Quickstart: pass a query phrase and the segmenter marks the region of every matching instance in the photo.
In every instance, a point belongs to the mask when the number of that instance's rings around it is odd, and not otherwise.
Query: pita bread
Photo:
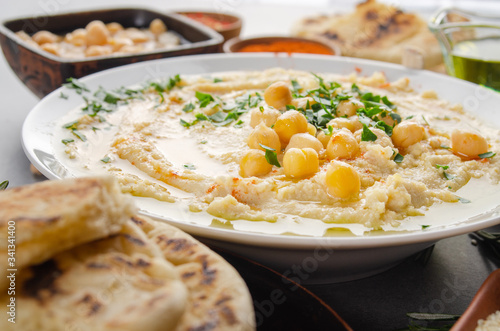
[[[8,189],[0,192],[0,288],[7,288],[7,282],[6,273],[8,268],[20,269],[25,266],[41,263],[57,253],[81,244],[116,233],[120,230],[122,226],[136,211],[129,196],[120,193],[120,189],[113,177],[94,177],[42,182],[30,185]],[[9,227],[15,222],[15,260],[14,265],[8,265],[8,244],[13,244],[9,240]]]
[[[154,221],[145,217],[134,216],[132,220],[144,231],[149,238],[159,246],[165,258],[173,264],[179,273],[182,280],[187,287],[189,298],[186,310],[176,331],[201,330],[236,331],[255,330],[255,325],[253,305],[249,291],[245,283],[239,274],[227,261],[200,242],[181,230],[163,222]]]
[[[318,16],[305,18],[295,24],[291,34],[298,36],[312,38],[322,38],[340,47],[343,56],[356,57],[402,64],[405,51],[408,47],[419,49],[423,56],[424,68],[434,68],[443,62],[442,56],[438,42],[427,26],[426,22],[417,15],[404,12],[394,7],[370,0],[357,5],[354,12],[343,15]]]
[[[74,331],[127,330],[149,331],[162,330],[175,330],[185,310],[187,301],[187,290],[173,265],[165,260],[159,250],[134,223],[128,222],[119,233],[110,237],[76,247],[57,255],[42,264],[24,269],[18,273],[16,292],[16,324],[9,323],[6,318],[0,319],[0,330],[49,331],[70,330]],[[9,298],[2,293],[1,305],[7,305]]]

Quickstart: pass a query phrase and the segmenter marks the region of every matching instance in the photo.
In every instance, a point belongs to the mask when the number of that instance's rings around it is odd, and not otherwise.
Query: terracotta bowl
[[[449,331],[474,331],[477,325],[479,319],[486,319],[486,318],[500,309],[500,269],[497,269],[489,275],[476,294],[466,310]]]
[[[242,18],[234,14],[222,13],[217,12],[197,11],[182,11],[178,13],[208,26],[223,36],[225,41],[240,35],[242,27]]]
[[[222,36],[213,30],[181,15],[162,13],[146,9],[134,8],[121,8],[69,13],[52,16],[42,16],[16,19],[4,21],[0,26],[0,44],[6,59],[12,69],[22,82],[38,97],[42,97],[59,87],[69,78],[79,78],[102,70],[136,62],[185,55],[220,52],[224,41]],[[14,33],[21,30],[31,35],[41,30],[47,30],[59,35],[63,35],[76,29],[85,27],[88,23],[94,20],[100,20],[105,23],[117,22],[126,27],[146,28],[152,20],[157,18],[163,20],[169,30],[177,34],[181,41],[180,45],[164,50],[158,50],[133,54],[100,56],[78,59],[63,58],[44,51],[31,45]]]
[[[223,46],[224,52],[228,53],[251,52],[275,52],[298,53],[320,54],[333,55],[340,55],[340,50],[337,46],[320,39],[312,39],[296,37],[280,36],[263,36],[259,37],[245,38],[244,39],[237,37],[226,42]]]

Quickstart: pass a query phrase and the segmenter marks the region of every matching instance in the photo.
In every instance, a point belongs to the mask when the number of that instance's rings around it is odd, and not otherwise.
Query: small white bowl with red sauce
[[[223,13],[219,12],[195,11],[181,11],[177,13],[203,24],[208,27],[213,29],[224,37],[224,40],[228,40],[232,38],[237,37],[240,35],[242,27],[242,18],[234,14]]]
[[[340,49],[336,46],[324,41],[317,39],[312,39],[296,37],[282,36],[259,36],[261,37],[243,38],[236,37],[224,42],[223,49],[225,53],[258,52],[287,53],[289,54],[294,53],[332,55],[340,55]]]

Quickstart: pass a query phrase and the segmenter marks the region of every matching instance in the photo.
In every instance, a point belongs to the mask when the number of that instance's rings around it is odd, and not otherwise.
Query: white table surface
[[[494,260],[483,251],[469,244],[470,239],[466,235],[439,241],[428,264],[424,266],[410,260],[387,272],[367,279],[328,286],[314,286],[310,288],[326,301],[356,330],[391,330],[407,326],[406,312],[423,311],[461,314],[481,284],[489,273],[500,266],[500,261]],[[249,36],[269,34],[288,34],[295,21],[307,15],[350,10],[356,2],[344,0],[310,0],[306,1],[288,0],[212,0],[208,1],[172,0],[138,2],[126,0],[25,0],[14,2],[1,0],[0,20],[38,15],[55,14],[85,9],[116,7],[147,7],[167,11],[194,8],[198,9],[232,11],[243,17],[244,21],[242,36]],[[37,180],[29,170],[29,162],[22,151],[21,140],[21,127],[25,116],[39,100],[16,77],[2,56],[0,60],[0,111],[2,118],[0,126],[0,181],[9,179],[11,187],[31,183]],[[444,4],[459,6],[466,9],[479,9],[490,12],[500,12],[500,1],[494,0],[472,1],[389,1],[406,9],[419,11],[422,15],[428,15]]]

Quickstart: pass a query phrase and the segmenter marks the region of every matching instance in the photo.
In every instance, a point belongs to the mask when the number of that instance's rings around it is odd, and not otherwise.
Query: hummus
[[[84,107],[69,114],[60,125],[64,128],[56,139],[74,168],[93,173],[111,173],[119,178],[123,191],[139,197],[156,199],[166,205],[184,204],[192,215],[207,214],[213,225],[226,225],[258,223],[280,228],[273,232],[288,233],[295,223],[305,228],[324,224],[320,232],[330,228],[368,231],[398,229],[410,218],[425,214],[431,205],[468,203],[456,192],[474,179],[495,186],[500,182],[499,130],[489,127],[467,113],[461,107],[442,100],[433,91],[419,92],[413,90],[407,77],[390,83],[381,72],[365,78],[356,74],[345,76],[274,68],[263,71],[213,73],[209,75],[171,77],[162,82],[149,82],[142,86],[114,91],[97,91]],[[288,112],[295,112],[307,119],[307,129],[298,131],[314,140],[312,153],[317,163],[312,172],[295,176],[290,166],[303,171],[298,162],[287,163],[285,155],[292,150],[283,136],[278,151],[263,144],[269,168],[267,173],[255,175],[245,173],[243,159],[250,149],[249,137],[257,130],[278,131],[276,119]],[[328,144],[339,131],[355,140],[355,147],[346,155],[336,154]],[[285,108],[276,103],[277,92],[268,99],[268,86],[279,81],[292,95]],[[341,176],[333,180],[328,170],[333,164],[347,165],[357,177]],[[336,194],[354,183],[354,191],[347,194]],[[460,147],[460,143],[472,149],[472,154]],[[408,124],[417,129],[398,130]],[[420,228],[432,225],[417,223]],[[296,149],[304,151],[300,143]]]

